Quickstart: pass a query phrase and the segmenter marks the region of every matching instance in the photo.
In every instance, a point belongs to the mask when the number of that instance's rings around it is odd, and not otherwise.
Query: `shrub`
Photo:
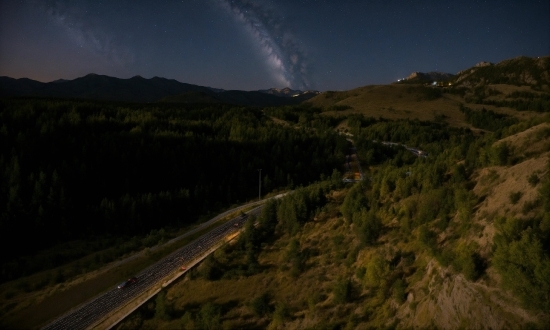
[[[455,251],[455,258],[452,264],[454,268],[458,271],[462,272],[466,278],[471,281],[475,281],[480,277],[484,270],[484,262],[483,260],[477,251],[477,244],[463,244],[459,245]]]
[[[542,199],[540,198],[538,198],[534,200],[529,202],[530,201],[525,202],[522,208],[522,213],[525,215],[529,213],[529,212],[542,205]]]
[[[437,245],[437,237],[436,233],[428,229],[426,225],[423,225],[418,228],[418,241],[423,245],[426,247],[433,253],[434,252]]]
[[[273,319],[272,324],[277,327],[278,326],[282,325],[282,324],[288,317],[290,313],[288,307],[285,303],[281,302],[277,302],[275,309],[273,313]]]
[[[333,288],[334,300],[335,303],[344,303],[349,301],[351,297],[351,283],[349,279],[339,279],[336,283]]]
[[[496,247],[493,259],[493,263],[495,267],[501,274],[504,286],[511,289],[521,299],[525,306],[539,309],[547,311],[550,310],[550,257],[543,247],[542,241],[532,229],[528,228],[521,233],[521,238],[517,240],[500,239],[499,241],[495,236]]]
[[[199,318],[201,329],[209,330],[218,329],[221,327],[220,316],[221,318],[221,313],[218,307],[212,303],[208,302],[202,306],[199,312]]]
[[[165,302],[166,298],[166,294],[165,290],[161,290],[157,295],[155,302],[155,318],[161,319],[164,320],[170,320],[169,309]]]
[[[363,279],[366,273],[366,268],[362,266],[357,268],[355,274],[358,279],[361,280]]]
[[[528,178],[528,180],[529,184],[533,187],[537,185],[540,181],[540,180],[537,174],[536,173],[532,173]]]
[[[402,304],[405,300],[405,291],[406,287],[405,282],[401,279],[397,279],[394,283],[392,287],[392,297],[400,304]]]
[[[261,317],[270,313],[271,313],[272,309],[270,305],[270,298],[269,294],[266,292],[261,295],[255,298],[250,302],[250,306],[252,310],[256,315]]]
[[[511,192],[509,195],[509,199],[512,204],[517,204],[517,203],[521,198],[523,194],[521,191],[516,191],[518,192]]]

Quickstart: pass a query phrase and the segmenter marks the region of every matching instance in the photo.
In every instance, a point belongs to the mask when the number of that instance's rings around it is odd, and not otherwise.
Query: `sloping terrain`
[[[388,327],[401,329],[418,328],[456,329],[461,328],[488,329],[545,328],[550,320],[550,315],[541,306],[528,308],[504,283],[506,274],[494,258],[500,258],[497,238],[504,229],[501,218],[513,218],[530,223],[545,213],[541,203],[531,203],[540,198],[542,182],[549,182],[550,130],[547,122],[495,141],[488,147],[497,150],[503,145],[510,147],[504,164],[483,166],[471,173],[467,181],[456,183],[458,179],[448,179],[446,188],[426,188],[406,195],[407,177],[427,183],[421,172],[434,158],[412,163],[408,173],[387,163],[370,167],[371,182],[348,187],[331,188],[325,204],[307,217],[299,230],[293,233],[286,230],[283,205],[277,208],[278,232],[273,239],[260,240],[257,250],[249,250],[246,238],[217,252],[211,259],[119,325],[119,329],[148,328],[199,328],[208,326],[232,328],[309,329],[328,328],[363,329]],[[448,194],[455,195],[450,214],[442,212]],[[260,218],[257,232],[262,233],[264,219]],[[402,177],[392,178],[392,170],[403,173]],[[430,216],[432,206],[441,211]],[[517,200],[511,196],[519,190],[521,194]],[[363,209],[349,214],[350,207]],[[255,266],[250,267],[249,260],[257,260]],[[373,203],[372,198],[378,194],[380,199]],[[251,225],[247,230],[256,232]]]
[[[497,64],[485,63],[460,72],[442,86],[433,86],[429,84],[422,84],[414,79],[401,83],[367,86],[345,91],[326,91],[305,102],[323,109],[326,115],[345,115],[356,113],[370,117],[394,120],[401,119],[413,119],[446,122],[452,126],[476,128],[465,117],[460,110],[461,105],[479,111],[485,109],[523,120],[541,116],[550,109],[550,56],[538,58],[523,57],[507,60]]]
[[[454,84],[461,86],[470,87],[482,84],[496,84],[525,85],[532,86],[539,90],[544,90],[549,91],[550,85],[550,56],[532,58],[521,56],[511,59],[505,60],[496,64],[488,63],[483,63],[466,70],[459,72],[454,78]]]
[[[456,126],[460,126],[464,121],[464,117],[459,110],[460,101],[442,94],[438,88],[429,87],[418,85],[393,84],[362,87],[348,91],[339,92],[327,91],[305,102],[327,110],[327,114],[341,114],[360,113],[369,117],[392,119],[412,119],[429,120],[444,119]]]

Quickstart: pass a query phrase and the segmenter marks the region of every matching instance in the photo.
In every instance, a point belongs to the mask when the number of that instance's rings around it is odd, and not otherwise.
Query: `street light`
[[[263,169],[258,169],[259,173],[259,200],[261,200],[261,170]]]

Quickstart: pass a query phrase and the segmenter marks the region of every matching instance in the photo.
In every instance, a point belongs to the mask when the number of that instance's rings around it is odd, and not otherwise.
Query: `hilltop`
[[[346,91],[325,91],[305,102],[320,108],[328,115],[362,114],[369,117],[392,119],[413,119],[442,121],[456,127],[471,127],[465,114],[461,109],[461,105],[477,110],[485,109],[507,116],[523,119],[539,116],[550,109],[550,56],[546,57],[534,58],[522,57],[503,61],[496,64],[482,62],[469,69],[463,70],[449,80],[448,76],[444,75],[445,83],[434,86],[428,85],[416,79],[422,75],[418,74],[411,81],[386,85],[375,85],[362,87]]]
[[[443,82],[448,81],[454,77],[454,74],[440,72],[434,71],[436,72],[421,73],[423,72],[413,72],[407,77],[403,79],[398,80],[398,82],[405,83],[432,83],[435,81]]]
[[[472,87],[483,85],[505,84],[517,86],[528,86],[535,90],[550,92],[550,56],[532,58],[521,56],[494,64],[489,62],[481,62],[472,68],[461,71],[453,78],[453,83],[459,86]]]

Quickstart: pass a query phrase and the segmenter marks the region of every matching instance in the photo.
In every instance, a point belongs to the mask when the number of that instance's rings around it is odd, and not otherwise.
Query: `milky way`
[[[257,1],[239,0],[218,0],[218,3],[228,11],[239,22],[243,24],[251,34],[256,42],[258,42],[270,68],[272,70],[274,77],[279,83],[292,88],[305,89],[309,88],[308,69],[308,63],[306,54],[299,42],[293,35],[290,28],[286,26],[283,18],[278,15],[268,6]]]
[[[85,3],[74,4],[60,1],[40,1],[35,3],[43,8],[51,20],[57,25],[63,28],[76,45],[82,48],[106,59],[116,65],[126,66],[132,64],[135,58],[134,53],[127,47],[117,40],[117,39],[112,33],[108,33],[101,27],[101,23],[97,21],[93,21],[87,13],[85,7]]]

